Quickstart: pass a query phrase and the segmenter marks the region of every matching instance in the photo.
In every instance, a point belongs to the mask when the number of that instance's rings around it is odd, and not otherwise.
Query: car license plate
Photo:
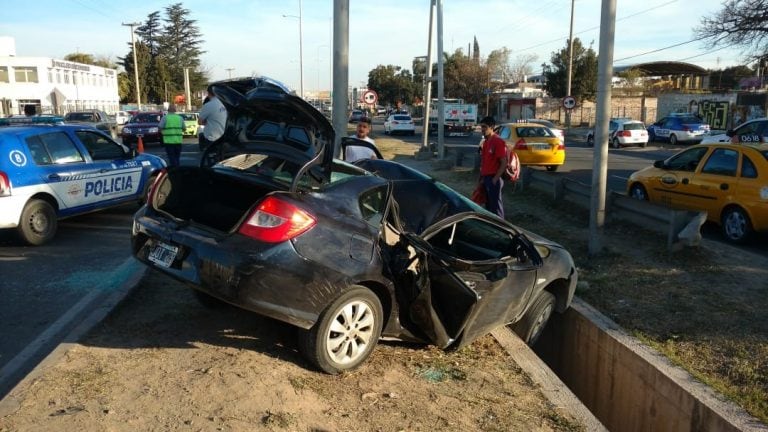
[[[162,242],[156,242],[151,248],[148,257],[149,261],[157,264],[162,267],[167,268],[171,266],[178,252],[178,247],[166,244]]]
[[[527,145],[533,150],[536,151],[543,151],[550,150],[551,146],[549,144],[541,143],[532,143]]]

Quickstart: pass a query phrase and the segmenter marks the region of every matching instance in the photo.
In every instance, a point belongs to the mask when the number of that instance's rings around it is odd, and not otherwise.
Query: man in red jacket
[[[502,191],[503,183],[502,176],[505,171],[507,164],[507,155],[505,142],[494,132],[495,120],[492,116],[485,116],[480,123],[483,140],[481,151],[480,178],[486,193],[486,201],[485,206],[487,210],[504,219],[504,212],[502,200]]]

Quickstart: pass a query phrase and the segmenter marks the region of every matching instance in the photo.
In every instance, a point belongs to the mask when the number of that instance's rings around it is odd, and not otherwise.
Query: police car
[[[154,176],[166,166],[164,159],[148,154],[139,154],[116,142],[100,131],[87,125],[63,125],[61,117],[35,116],[26,118],[0,118],[0,229],[16,229],[22,240],[31,245],[41,245],[52,239],[56,232],[58,219],[94,211],[133,201],[142,201]]]
[[[673,114],[663,118],[649,126],[647,130],[650,142],[657,141],[667,141],[674,145],[681,143],[692,143],[696,144],[700,143],[705,136],[709,134],[710,130],[710,126],[695,115],[686,113],[680,114]]]

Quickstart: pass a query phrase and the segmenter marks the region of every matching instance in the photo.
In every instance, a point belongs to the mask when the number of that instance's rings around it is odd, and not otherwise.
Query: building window
[[[19,82],[38,83],[38,75],[36,67],[14,67],[15,78],[15,82]]]
[[[53,71],[52,69],[48,69],[48,82],[51,83],[53,82]]]
[[[9,79],[8,68],[4,66],[0,68],[0,82],[5,83],[9,83]]]
[[[60,84],[62,81],[61,74],[61,70],[57,70],[56,73],[56,82]]]
[[[64,70],[66,71],[63,72],[64,76],[64,83],[66,84],[70,84],[70,75],[69,71]]]

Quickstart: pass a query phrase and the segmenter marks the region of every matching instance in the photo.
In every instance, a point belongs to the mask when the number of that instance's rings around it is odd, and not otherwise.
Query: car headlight
[[[159,128],[157,127],[151,127],[153,128],[149,128],[148,133],[157,133],[159,132]]]

